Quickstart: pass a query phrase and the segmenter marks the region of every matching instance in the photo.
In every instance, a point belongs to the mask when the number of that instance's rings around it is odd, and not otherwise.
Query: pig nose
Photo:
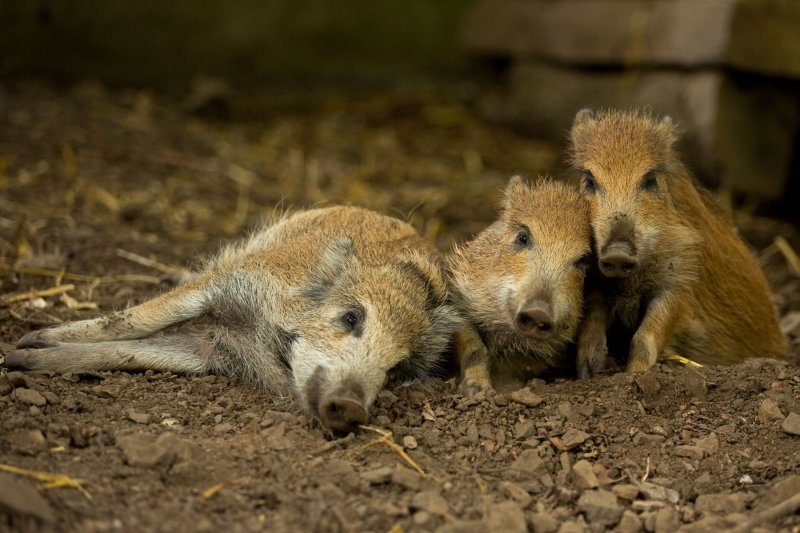
[[[516,329],[520,334],[540,339],[544,339],[551,336],[554,331],[554,321],[550,304],[541,300],[535,300],[522,305],[516,314],[514,324]]]
[[[359,425],[365,424],[367,420],[367,414],[366,410],[360,401],[346,396],[335,395],[323,401],[319,409],[322,422],[329,428],[338,432],[345,432],[353,429]]]
[[[611,278],[627,278],[637,273],[640,268],[640,264],[629,243],[622,241],[615,241],[606,246],[603,250],[599,258],[599,267],[604,276]]]

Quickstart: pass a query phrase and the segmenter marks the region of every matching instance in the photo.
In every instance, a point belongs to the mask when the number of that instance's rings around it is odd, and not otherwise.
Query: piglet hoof
[[[631,373],[641,373],[645,372],[650,369],[653,365],[648,362],[637,359],[632,359],[627,362],[626,372]]]
[[[577,363],[577,375],[579,379],[586,379],[600,375],[606,368],[607,355],[604,353],[599,353],[584,357],[579,357]]]
[[[458,390],[464,397],[471,398],[484,391],[491,390],[492,387],[490,383],[486,382],[480,382],[472,380],[463,380],[459,385]]]
[[[31,348],[46,348],[55,346],[57,342],[46,338],[46,330],[36,330],[25,335],[16,343],[16,348],[20,349]]]
[[[4,366],[8,368],[17,369],[22,369],[27,368],[27,350],[15,350],[5,355],[4,362]]]

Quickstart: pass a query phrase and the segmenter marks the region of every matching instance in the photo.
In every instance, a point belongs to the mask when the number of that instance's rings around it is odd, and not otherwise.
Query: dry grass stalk
[[[107,276],[97,276],[77,274],[48,269],[21,267],[17,267],[0,261],[0,271],[46,277],[59,278],[60,275],[63,280],[104,283],[123,282],[137,282],[153,284],[161,284],[161,279],[153,276],[134,274],[126,274]]]
[[[241,478],[224,480],[210,487],[201,493],[202,500],[208,500],[215,496],[222,489],[227,486],[232,485],[243,483],[248,478],[242,477]]]
[[[68,487],[74,488],[80,491],[87,499],[92,500],[92,495],[82,486],[88,481],[74,478],[64,474],[56,474],[47,472],[27,470],[9,465],[0,464],[0,470],[36,479],[42,482],[38,487],[43,490]]]
[[[388,446],[399,455],[413,468],[423,477],[427,476],[421,467],[399,446],[392,440],[392,433],[393,432],[374,427],[361,425],[360,428],[378,433],[381,437],[363,446],[365,448],[378,444],[384,444]]]
[[[117,249],[116,254],[123,258],[146,267],[152,268],[171,275],[182,276],[188,272],[184,269],[177,266],[164,263],[121,249]]]
[[[13,293],[0,296],[0,303],[8,304],[29,299],[35,299],[41,297],[45,297],[59,295],[74,290],[76,286],[73,284],[67,284],[41,290],[32,289],[28,291],[20,293]]]
[[[800,276],[800,258],[785,238],[781,236],[776,236],[774,240],[775,245],[783,255],[791,272],[796,276]]]
[[[703,365],[683,356],[676,354],[671,354],[667,355],[663,355],[658,358],[658,362],[676,362],[686,366],[690,366],[696,368],[702,368]]]

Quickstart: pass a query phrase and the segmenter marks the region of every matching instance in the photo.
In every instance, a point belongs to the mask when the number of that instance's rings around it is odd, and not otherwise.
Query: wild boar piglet
[[[434,375],[449,349],[458,342],[461,318],[449,301],[442,256],[406,222],[356,207],[332,207],[305,211],[280,219],[241,243],[224,249],[200,272],[189,277],[174,290],[134,307],[95,319],[70,323],[26,334],[6,360],[7,366],[54,371],[157,369],[193,374],[217,373],[239,377],[280,393],[293,394],[304,408],[334,430],[345,431],[367,421],[367,411],[384,384],[406,384]]]
[[[506,187],[498,219],[469,242],[455,249],[448,258],[454,301],[486,345],[487,351],[460,352],[467,357],[460,359],[462,388],[467,391],[491,386],[491,373],[502,368],[525,368],[529,376],[555,366],[562,366],[576,335],[582,311],[584,281],[591,251],[588,205],[579,192],[562,183],[545,180],[531,187],[515,176]]]
[[[786,344],[781,333],[768,284],[755,259],[727,217],[708,192],[696,184],[681,161],[674,146],[678,135],[670,117],[657,119],[643,112],[581,110],[577,115],[571,131],[572,163],[581,175],[583,193],[589,201],[599,275],[588,297],[588,309],[578,346],[578,366],[581,377],[596,374],[603,369],[610,339],[627,349],[627,370],[641,372],[650,368],[661,354],[679,354],[704,364],[731,364],[748,357],[785,358]],[[613,330],[613,339],[606,334]]]

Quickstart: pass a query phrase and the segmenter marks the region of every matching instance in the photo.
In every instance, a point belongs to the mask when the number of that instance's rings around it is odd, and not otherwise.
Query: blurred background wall
[[[39,75],[59,81],[94,79],[113,85],[144,86],[183,92],[202,76],[223,80],[237,91],[315,91],[328,86],[346,89],[395,88],[419,82],[471,79],[487,90],[478,103],[485,117],[562,144],[574,113],[582,107],[642,107],[673,115],[685,130],[683,149],[693,169],[710,185],[775,201],[800,193],[800,5],[797,0],[273,0],[190,1],[114,0],[79,2],[51,0],[5,0],[0,3],[0,75]],[[501,78],[485,79],[486,64],[497,67]]]
[[[3,0],[0,4],[0,71],[54,76],[63,79],[94,78],[117,84],[149,85],[162,88],[184,88],[195,74],[222,77],[238,84],[264,86],[304,83],[373,84],[402,82],[406,78],[427,78],[463,72],[467,65],[466,54],[458,39],[459,26],[472,0],[198,0],[173,0],[165,2],[126,0],[103,0],[80,2],[53,0]]]

